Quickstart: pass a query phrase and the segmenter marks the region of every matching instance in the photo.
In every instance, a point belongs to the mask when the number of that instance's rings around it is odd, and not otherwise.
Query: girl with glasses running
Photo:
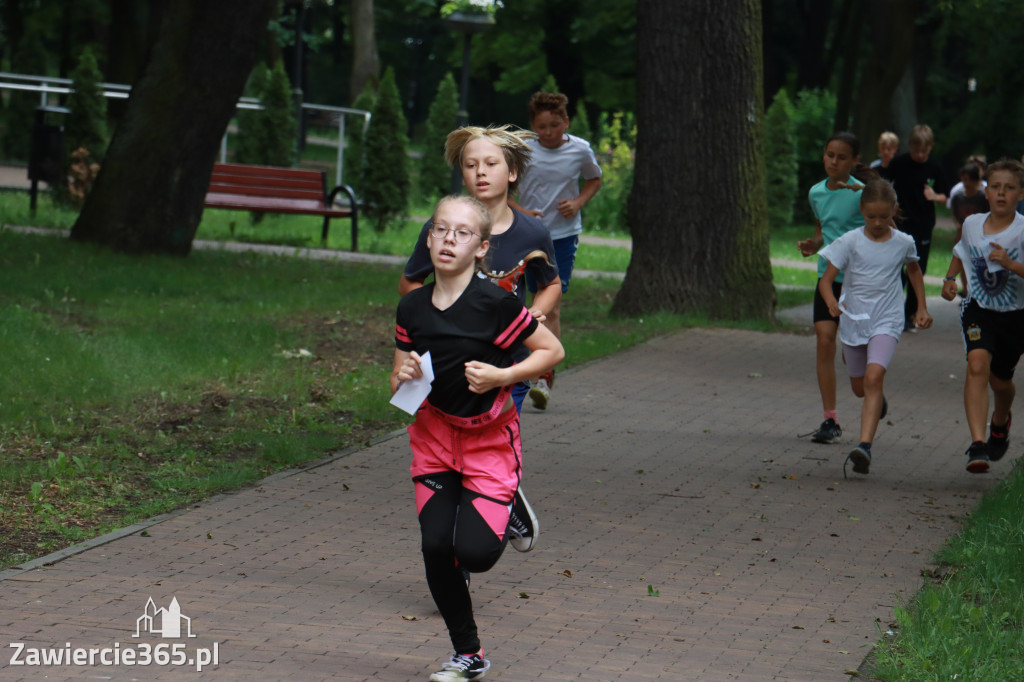
[[[489,247],[492,219],[487,207],[472,197],[447,197],[438,204],[427,232],[426,243],[434,269],[434,281],[403,296],[397,310],[395,359],[391,379],[392,394],[406,381],[422,377],[421,356],[429,350],[434,374],[431,391],[408,429],[413,456],[411,465],[428,587],[448,629],[455,653],[429,680],[436,682],[482,678],[490,666],[479,640],[465,572],[485,572],[495,565],[509,539],[509,519],[521,475],[519,415],[509,398],[511,385],[553,368],[565,357],[559,340],[532,315],[515,295],[476,276]],[[524,346],[530,354],[516,363],[517,351]]]

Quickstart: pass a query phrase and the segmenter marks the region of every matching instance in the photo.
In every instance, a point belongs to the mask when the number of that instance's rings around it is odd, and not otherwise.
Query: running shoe
[[[841,437],[842,431],[840,426],[831,418],[827,418],[820,426],[817,431],[812,434],[812,441],[817,443],[830,444],[837,443]]]
[[[871,458],[871,453],[859,446],[858,446],[849,453],[848,458],[852,463],[852,468],[854,472],[865,475],[869,473]]]
[[[989,469],[990,458],[986,444],[981,441],[976,441],[971,444],[966,452],[968,459],[966,470],[971,473],[986,473]]]
[[[1000,427],[990,422],[990,435],[986,444],[989,454],[989,460],[992,462],[998,461],[1004,456],[1007,451],[1009,443],[1009,431],[1012,420],[1012,412],[1008,418],[1007,423]]]
[[[547,380],[543,377],[538,379],[534,386],[530,389],[528,394],[532,401],[533,406],[537,409],[545,410],[550,398],[550,387]]]
[[[448,682],[464,680],[482,679],[490,666],[490,662],[479,654],[465,655],[456,653],[446,662],[442,666],[442,670],[434,673],[429,677],[430,682]]]
[[[531,551],[539,534],[539,522],[537,518],[522,492],[520,487],[515,494],[509,520],[509,541],[516,550],[522,552]]]
[[[886,398],[883,393],[882,399],[882,403],[879,420],[881,420],[885,418],[887,414],[888,410],[888,402]]]

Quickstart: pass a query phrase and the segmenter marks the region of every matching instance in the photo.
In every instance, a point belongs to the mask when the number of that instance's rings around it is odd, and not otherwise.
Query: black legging
[[[417,478],[416,484],[426,486],[434,492],[419,513],[426,578],[432,596],[446,624],[455,652],[462,654],[476,653],[480,648],[470,595],[462,571],[483,572],[493,567],[500,557],[507,543],[508,534],[498,537],[471,503],[482,495],[462,487],[460,473],[446,472]]]
[[[921,269],[922,275],[926,274],[929,253],[930,251],[932,231],[930,229],[925,237],[917,234],[912,234],[919,259],[918,263]],[[912,322],[916,315],[918,305],[917,298],[912,286],[909,286],[905,266],[901,272],[901,281],[906,290],[905,311],[904,319],[908,322]]]

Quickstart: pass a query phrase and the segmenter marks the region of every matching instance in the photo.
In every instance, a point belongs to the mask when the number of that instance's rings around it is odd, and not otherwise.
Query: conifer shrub
[[[369,128],[366,135],[363,159],[362,190],[363,209],[376,232],[383,232],[390,223],[399,221],[405,215],[410,187],[410,178],[407,163],[408,140],[406,135],[407,123],[404,115],[393,69],[388,66],[381,80]]]
[[[766,112],[764,133],[766,182],[767,196],[766,202],[770,228],[781,228],[793,224],[794,206],[799,193],[795,129],[793,117],[793,107],[784,88],[780,89]]]
[[[570,133],[585,140],[592,144],[596,141],[592,138],[593,132],[589,122],[584,100],[580,98],[577,103],[575,111],[575,115],[571,117],[571,126],[569,130]]]
[[[362,197],[364,185],[363,181],[365,138],[366,131],[362,119],[353,119],[358,121],[358,125],[346,126],[346,145],[343,153],[344,167],[343,181],[352,187],[357,197]],[[376,101],[376,89],[372,82],[367,82],[362,91],[352,104],[352,108],[372,112]]]
[[[444,161],[443,150],[447,135],[455,128],[458,111],[458,92],[454,78],[449,71],[442,80],[429,111],[424,142],[424,152],[420,167],[420,192],[432,205],[436,199],[449,193],[451,186],[452,171]]]
[[[278,61],[271,70],[261,64],[254,71],[249,84],[263,108],[259,110],[241,110],[238,116],[239,138],[235,156],[240,163],[288,167],[296,163],[296,142],[298,126],[290,84],[282,62]]]
[[[8,99],[4,115],[4,129],[0,145],[5,159],[15,161],[27,161],[30,153],[31,133],[34,124],[35,110],[40,104],[39,93],[29,92],[9,91],[6,95]],[[26,22],[26,31],[19,42],[11,59],[10,71],[31,74],[47,74],[47,53],[38,19],[31,17]]]
[[[106,101],[101,88],[102,76],[92,46],[83,49],[75,68],[71,74],[73,92],[68,96],[67,107],[70,111],[66,118],[65,129],[65,141],[69,153],[84,147],[95,162],[102,162],[108,142],[107,111]]]

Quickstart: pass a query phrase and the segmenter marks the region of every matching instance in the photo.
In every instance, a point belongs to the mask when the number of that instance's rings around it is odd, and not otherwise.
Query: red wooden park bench
[[[330,219],[348,217],[351,224],[351,251],[357,251],[358,222],[358,206],[354,191],[348,185],[341,185],[328,192],[325,171],[237,164],[214,164],[210,187],[205,199],[205,207],[260,212],[316,215],[323,216],[322,243],[326,245]],[[336,206],[334,200],[343,191],[349,198],[349,206]]]

